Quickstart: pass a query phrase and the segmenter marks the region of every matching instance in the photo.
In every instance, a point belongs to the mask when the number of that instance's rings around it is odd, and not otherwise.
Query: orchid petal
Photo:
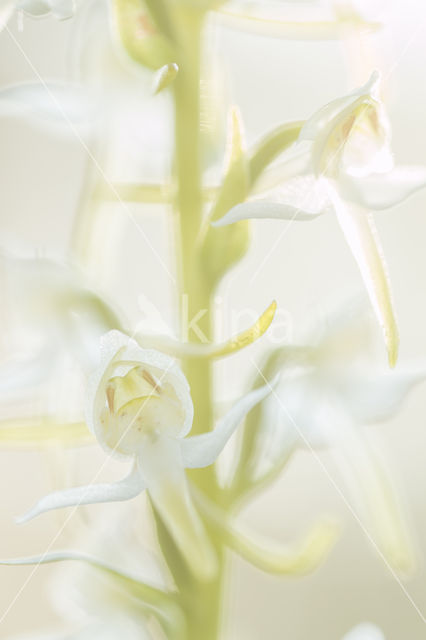
[[[389,281],[386,264],[378,238],[372,215],[359,208],[347,206],[336,196],[335,201],[335,208],[337,219],[359,268],[374,310],[383,332],[390,366],[394,366],[397,360],[399,340],[398,331],[393,308]]]
[[[186,468],[199,468],[211,465],[216,459],[232,435],[248,412],[271,393],[274,387],[278,382],[280,376],[276,376],[272,382],[252,391],[239,400],[225,416],[219,422],[213,431],[199,435],[185,438],[180,442],[183,463]]]
[[[272,218],[291,220],[311,220],[331,209],[329,194],[328,181],[323,178],[315,178],[309,175],[294,178],[285,183],[279,188],[275,188],[265,199],[248,202],[235,206],[221,219],[211,224],[215,226],[224,226],[245,219],[255,218],[259,219]]]
[[[329,447],[334,456],[349,489],[356,502],[355,506],[358,512],[363,518],[360,524],[370,541],[396,570],[407,572],[412,569],[414,563],[412,543],[393,489],[387,476],[375,458],[367,440],[360,431],[358,425],[351,423],[345,403],[341,401],[338,389],[335,397],[327,398],[318,388],[318,382],[314,380],[310,383],[296,382],[297,388],[291,388],[288,381],[283,386],[284,398],[275,394],[273,400],[277,400],[272,413],[279,420],[278,429],[282,431],[282,438],[290,452],[299,439],[299,444],[313,450],[319,447]],[[274,455],[276,448],[283,456],[283,445],[277,442],[274,447]],[[352,510],[349,500],[341,493],[348,507]],[[295,397],[298,390],[299,398]]]
[[[158,617],[165,630],[172,628],[176,633],[176,637],[183,638],[184,623],[182,611],[174,602],[172,593],[168,593],[157,587],[148,584],[137,576],[123,571],[119,568],[94,556],[78,551],[55,551],[34,556],[0,560],[0,565],[13,566],[36,565],[36,566],[65,561],[81,562],[96,569],[110,577],[115,587],[120,587],[128,604],[134,598],[137,602],[137,606],[152,613]]]
[[[41,123],[58,127],[65,133],[69,131],[72,135],[74,126],[87,127],[93,119],[95,114],[94,104],[88,99],[87,94],[79,85],[65,84],[59,84],[23,83],[4,87],[0,91],[0,115],[14,116],[18,115],[34,117]]]
[[[140,494],[146,486],[136,465],[135,464],[130,474],[122,480],[114,483],[96,484],[82,486],[63,490],[52,493],[42,498],[32,509],[22,516],[17,519],[17,523],[24,523],[45,512],[65,507],[108,502],[125,501],[133,498]]]
[[[82,562],[102,571],[110,575],[114,578],[121,579],[132,588],[136,588],[145,602],[158,603],[165,598],[166,593],[155,587],[150,586],[141,581],[136,577],[128,574],[101,559],[79,551],[65,551],[55,551],[32,556],[14,558],[12,559],[0,559],[0,565],[11,566],[15,566],[42,565],[65,561],[73,561]]]
[[[203,580],[212,579],[217,569],[217,563],[214,551],[191,499],[181,457],[179,442],[175,439],[158,436],[146,442],[139,459],[140,470],[145,480],[148,492],[161,518],[194,574]]]
[[[22,393],[23,390],[34,387],[48,378],[52,371],[52,366],[57,356],[55,344],[51,344],[40,350],[34,357],[14,359],[9,362],[6,362],[0,366],[0,389],[3,394],[13,394],[17,392]]]
[[[415,564],[415,554],[412,541],[394,489],[388,475],[381,465],[364,434],[349,421],[345,412],[334,405],[328,407],[328,419],[325,410],[322,415],[327,421],[327,430],[324,434],[328,440],[340,471],[354,499],[356,508],[362,519],[360,524],[368,538],[395,570],[407,574],[411,572]]]
[[[104,335],[101,340],[101,364],[90,380],[87,401],[87,423],[90,429],[96,436],[99,442],[106,450],[111,451],[111,448],[105,440],[104,428],[100,419],[106,400],[105,394],[108,381],[114,374],[117,367],[124,366],[129,368],[142,365],[154,373],[161,384],[170,384],[182,408],[184,416],[179,435],[183,437],[191,429],[193,418],[193,407],[188,382],[179,366],[170,356],[153,349],[144,349],[133,339],[117,330],[113,330]],[[114,452],[120,456],[120,452],[116,446]]]
[[[310,140],[314,141],[335,118],[344,110],[364,96],[374,95],[377,89],[378,84],[380,80],[380,74],[376,69],[371,75],[369,79],[365,84],[344,96],[331,101],[317,111],[307,120],[300,133],[299,140]]]
[[[426,379],[426,367],[422,367],[402,370],[398,368],[392,371],[354,371],[349,375],[338,382],[338,390],[347,409],[358,422],[364,424],[373,423],[389,419],[395,414],[412,388]]]
[[[5,420],[0,420],[0,447],[8,446],[17,447],[40,447],[40,445],[49,445],[59,443],[65,447],[73,447],[80,446],[84,444],[92,444],[95,440],[84,422],[62,422],[49,416],[38,418],[28,418]]]
[[[144,335],[139,341],[142,346],[161,349],[177,357],[194,357],[215,359],[225,357],[235,353],[251,344],[264,335],[272,323],[276,310],[277,305],[274,300],[252,326],[244,331],[219,344],[210,344],[182,343],[168,336]]]
[[[402,202],[414,193],[426,186],[426,168],[419,166],[401,166],[384,173],[373,173],[359,178],[346,174],[339,177],[339,191],[345,199],[368,209],[379,210],[390,208]]]
[[[265,572],[278,575],[298,575],[305,574],[313,570],[324,560],[337,538],[340,528],[332,521],[323,521],[316,524],[297,549],[292,549],[283,545],[267,540],[257,539],[252,533],[248,533],[231,521],[221,509],[204,497],[201,493],[197,491],[196,495],[197,503],[203,512],[211,521],[214,527],[219,531],[225,542],[231,549],[250,563]]]

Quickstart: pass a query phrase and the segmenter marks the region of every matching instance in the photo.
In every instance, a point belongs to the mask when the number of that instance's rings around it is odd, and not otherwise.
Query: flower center
[[[386,123],[380,116],[380,105],[372,98],[363,96],[342,113],[333,124],[333,128],[327,133],[325,142],[319,156],[319,172],[325,175],[336,178],[341,169],[355,175],[359,175],[374,171],[387,170],[387,166],[380,166],[389,161],[388,134]]]
[[[141,365],[132,368],[124,376],[116,376],[109,379],[105,390],[106,402],[101,414],[100,419],[104,432],[105,442],[110,448],[125,454],[134,454],[139,451],[146,437],[151,437],[160,432],[175,436],[179,434],[185,419],[185,414],[173,385],[166,381],[160,381],[155,372]]]

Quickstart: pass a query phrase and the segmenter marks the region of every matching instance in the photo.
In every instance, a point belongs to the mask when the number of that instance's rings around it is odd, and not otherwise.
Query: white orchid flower
[[[0,355],[0,389],[3,397],[0,406],[0,443],[19,445],[61,441],[64,445],[91,439],[81,409],[84,405],[84,387],[88,374],[99,364],[99,338],[108,330],[120,327],[120,321],[108,304],[86,286],[83,276],[71,266],[43,258],[19,258],[2,254],[0,258],[2,277],[0,287],[4,304],[2,341]]]
[[[385,640],[385,637],[382,631],[376,626],[370,623],[361,623],[352,629],[344,636],[342,640]]]
[[[260,198],[235,206],[220,220],[213,224],[219,226],[250,218],[277,218],[291,220],[310,220],[331,210],[335,215],[359,268],[376,315],[383,331],[390,365],[394,366],[397,358],[399,338],[393,308],[387,270],[371,212],[388,208],[401,202],[415,191],[426,185],[426,167],[409,166],[394,167],[390,144],[389,124],[378,94],[379,73],[375,71],[365,85],[345,96],[332,101],[315,113],[303,126],[298,141],[283,163],[277,167],[276,177],[283,182]]]
[[[111,331],[102,339],[102,364],[94,375],[88,399],[87,423],[100,444],[108,453],[132,459],[132,470],[126,478],[116,483],[84,486],[56,492],[41,499],[20,521],[26,521],[46,511],[67,506],[129,500],[147,489],[159,514],[172,533],[178,546],[195,572],[205,577],[211,575],[215,567],[215,559],[201,522],[191,501],[184,469],[205,467],[213,463],[247,412],[270,393],[272,388],[269,384],[246,395],[236,404],[211,432],[191,437],[186,437],[192,426],[193,408],[188,382],[178,365],[168,356],[158,351],[142,348],[134,341],[118,331]]]
[[[387,476],[378,462],[362,426],[388,419],[395,414],[404,398],[413,387],[426,378],[426,370],[424,366],[392,370],[374,361],[374,326],[365,310],[359,304],[350,309],[341,309],[328,319],[320,336],[308,332],[302,346],[286,346],[271,359],[271,372],[281,370],[281,379],[276,389],[262,405],[262,422],[265,426],[264,441],[266,452],[272,463],[288,456],[299,447],[315,450],[324,447],[331,447],[361,513],[374,528],[383,552],[394,566],[404,571],[409,570],[413,562],[411,546],[396,499],[388,483]],[[271,425],[268,439],[266,425]]]

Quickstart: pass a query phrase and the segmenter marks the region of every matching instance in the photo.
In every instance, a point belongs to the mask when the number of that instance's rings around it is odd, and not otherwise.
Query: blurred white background
[[[415,606],[426,616],[426,572],[422,555],[426,533],[425,487],[426,411],[425,387],[420,386],[412,393],[400,414],[392,421],[375,428],[379,446],[393,474],[418,545],[420,560],[417,573],[400,585],[373,548],[317,460],[308,453],[298,453],[287,472],[244,516],[260,534],[295,542],[322,513],[337,514],[344,526],[341,538],[325,564],[311,576],[296,579],[273,578],[233,558],[224,639],[267,640],[339,640],[350,627],[366,619],[382,627],[388,640],[420,640],[426,637],[425,623]],[[385,20],[385,30],[352,41],[310,42],[284,41],[230,31],[217,33],[210,43],[223,62],[229,100],[240,105],[250,142],[281,121],[305,118],[321,105],[367,79],[374,66],[383,71],[385,98],[393,128],[393,146],[398,162],[426,164],[426,8],[423,0],[390,0],[378,3],[364,2],[365,9]],[[87,160],[85,150],[73,135],[59,137],[19,117],[0,115],[1,245],[13,250],[22,246],[29,252],[66,257],[75,209]],[[219,291],[229,309],[252,308],[263,310],[274,297],[297,326],[315,306],[360,288],[359,273],[331,215],[308,224],[292,223],[253,281],[251,276],[284,227],[278,222],[255,223],[251,253],[228,277]],[[426,364],[426,189],[390,211],[375,215],[389,267],[401,331],[401,361],[421,357]],[[52,470],[45,453],[0,451],[0,557],[40,553],[56,534],[59,516],[50,513],[20,528],[12,520],[52,486]],[[6,31],[0,34],[1,85],[36,80],[34,69],[46,80],[70,77],[69,47],[74,45],[72,21],[34,20],[24,18],[21,30],[15,17],[9,26],[19,46]],[[170,282],[125,212],[116,207],[116,260],[99,280],[103,290],[137,321],[139,295],[145,295],[167,314],[171,292]],[[59,627],[62,620],[51,604],[49,579],[59,568],[4,568],[0,568],[0,638]],[[253,374],[246,355],[242,354],[218,369],[218,388],[226,401],[239,394]],[[156,206],[131,209],[158,252],[166,256],[170,246],[166,217]],[[103,458],[96,449],[66,454],[59,466],[74,463],[74,478],[86,479]],[[53,547],[67,547],[74,536],[72,519]],[[329,455],[320,455],[331,476],[341,483]],[[108,479],[117,473],[111,464],[101,475]],[[109,510],[110,506],[95,508],[96,513]],[[142,107],[144,114],[153,111],[148,105]],[[259,344],[250,353],[262,353]]]

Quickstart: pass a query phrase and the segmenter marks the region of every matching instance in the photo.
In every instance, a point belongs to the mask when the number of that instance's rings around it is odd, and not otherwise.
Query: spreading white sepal
[[[135,464],[129,475],[122,480],[114,483],[95,484],[91,484],[59,491],[49,494],[41,499],[37,503],[32,509],[22,516],[16,519],[16,523],[24,523],[45,512],[56,509],[73,506],[75,507],[87,504],[103,503],[108,502],[125,501],[133,498],[140,494],[145,487],[144,481]]]
[[[327,178],[318,179],[311,175],[294,177],[282,185],[276,188],[263,198],[250,201],[237,205],[229,210],[225,216],[211,225],[216,226],[224,226],[241,220],[254,219],[311,220],[333,209],[329,195],[329,188]]]
[[[187,438],[181,441],[181,448],[183,464],[188,468],[195,468],[206,467],[213,463],[224,447],[242,420],[251,409],[267,397],[278,383],[280,377],[278,374],[271,382],[259,388],[252,391],[238,401],[235,405],[224,417],[218,424],[215,429],[211,432]]]
[[[352,176],[348,174],[340,176],[340,192],[346,199],[372,210],[384,210],[397,205],[405,200],[413,194],[426,186],[426,167],[418,166],[398,166],[388,172],[382,173],[373,173],[367,176],[361,177]]]

